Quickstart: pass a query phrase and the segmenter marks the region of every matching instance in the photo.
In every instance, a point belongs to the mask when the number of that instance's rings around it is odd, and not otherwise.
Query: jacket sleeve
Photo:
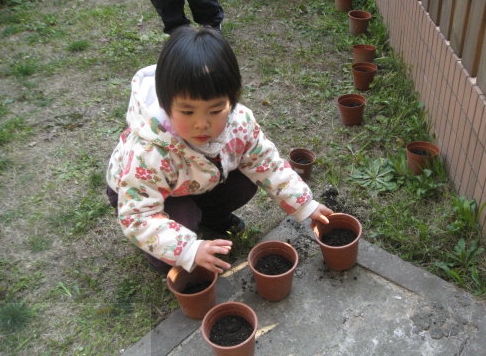
[[[273,200],[288,214],[293,216],[299,222],[305,219],[317,208],[318,204],[313,198],[311,190],[285,159],[281,157],[274,143],[265,137],[258,124],[255,120],[251,111],[247,109],[245,113],[249,129],[248,139],[239,169],[247,176],[258,186],[266,191]]]
[[[201,241],[197,239],[196,233],[186,228],[170,218],[164,211],[164,201],[171,194],[171,189],[161,169],[161,155],[154,149],[148,151],[140,145],[135,145],[132,150],[125,152],[124,162],[118,183],[118,200],[119,222],[125,235],[135,244],[144,251],[169,264],[182,266],[185,270],[190,271],[195,267],[194,258],[198,247]]]

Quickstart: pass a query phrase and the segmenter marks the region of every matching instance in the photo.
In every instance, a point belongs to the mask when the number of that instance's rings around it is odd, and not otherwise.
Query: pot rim
[[[228,302],[224,302],[216,305],[209,310],[205,315],[201,323],[201,333],[206,342],[211,346],[218,349],[225,350],[232,350],[239,347],[244,344],[250,342],[248,341],[255,337],[258,327],[258,318],[254,310],[248,305],[244,303],[235,301],[230,301]],[[214,310],[222,309],[231,305],[248,310],[255,322],[255,326],[253,327],[253,331],[251,335],[246,339],[240,343],[236,345],[230,346],[225,346],[219,345],[214,343],[209,340],[209,335],[205,334],[203,326],[207,323],[207,318],[209,318],[210,313],[214,313]],[[215,325],[213,324],[210,329]],[[249,321],[245,319],[247,322]]]
[[[247,258],[248,264],[253,273],[257,274],[257,275],[272,279],[276,279],[294,272],[299,262],[299,258],[297,250],[290,244],[282,241],[274,240],[269,240],[260,243],[253,247],[249,253]],[[271,275],[265,274],[260,272],[255,269],[251,262],[251,257],[255,254],[257,250],[266,247],[263,245],[270,245],[276,243],[286,247],[290,247],[291,251],[295,256],[295,261],[290,269],[283,273],[276,275]],[[265,254],[261,257],[266,256]],[[275,252],[271,254],[276,254]]]
[[[363,95],[351,93],[350,94],[346,94],[339,96],[337,100],[338,102],[339,103],[344,100],[350,99],[353,100],[358,101],[364,105],[365,103],[366,105],[366,99]]]
[[[374,51],[378,48],[376,46],[368,44],[354,44],[356,45],[352,45],[352,49],[355,50],[362,50],[360,49],[367,51]]]
[[[310,165],[314,164],[317,158],[317,156],[315,152],[309,149],[305,148],[294,148],[290,150],[289,154],[289,158],[293,163],[301,165]],[[300,163],[296,162],[292,159],[292,155],[297,153],[301,152],[305,154],[308,154],[312,156],[312,158],[311,162],[307,163]]]
[[[370,20],[372,16],[371,13],[368,12],[363,10],[352,10],[348,12],[348,16],[351,18],[359,21],[360,20],[364,21],[369,20]]]
[[[167,273],[167,278],[166,283],[169,289],[174,295],[178,296],[182,296],[186,298],[198,297],[199,296],[206,292],[210,289],[214,287],[214,286],[217,282],[219,276],[217,272],[213,272],[213,278],[210,285],[201,291],[196,293],[186,294],[188,293],[182,293],[176,290],[175,289],[172,284],[173,284],[169,276],[170,270],[168,274]],[[175,266],[170,269],[177,269],[179,273],[183,272],[190,274],[190,273],[185,270],[180,266]],[[205,268],[200,266],[196,266],[196,268]],[[207,269],[205,269],[209,272],[212,272]]]
[[[324,246],[329,249],[334,250],[340,250],[348,247],[354,244],[358,240],[361,238],[362,234],[362,225],[359,220],[355,217],[349,214],[343,213],[334,213],[328,216],[329,217],[336,216],[340,216],[348,218],[355,221],[358,225],[359,227],[359,231],[357,234],[356,238],[348,244],[340,246],[334,246],[328,245],[322,242],[315,229],[314,230],[314,237],[316,241],[319,245]]]
[[[415,153],[411,151],[412,149],[419,148],[428,150],[430,154],[431,157],[437,156],[440,152],[440,150],[438,146],[431,142],[425,141],[411,141],[413,142],[409,142],[406,146],[406,150],[411,154],[416,155]]]

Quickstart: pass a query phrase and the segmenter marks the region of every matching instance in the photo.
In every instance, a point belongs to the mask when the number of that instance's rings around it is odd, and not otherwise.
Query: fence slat
[[[463,53],[463,65],[472,77],[477,76],[479,62],[482,48],[483,40],[485,36],[486,26],[486,0],[475,0],[472,4],[470,13],[470,17],[465,39]],[[482,54],[485,56],[486,52]]]
[[[439,26],[440,22],[441,10],[442,4],[442,0],[430,0],[430,3],[429,14],[433,22],[438,26]]]
[[[429,11],[429,7],[430,3],[429,5],[429,0],[422,0],[422,4],[426,10],[427,11]]]
[[[478,68],[477,81],[478,86],[480,87],[483,93],[486,93],[486,36],[484,36],[482,44],[482,53],[480,61]]]
[[[450,40],[451,31],[452,27],[452,22],[454,14],[456,4],[456,0],[443,0],[442,4],[440,20],[440,27],[442,34],[447,38],[445,39]]]
[[[451,40],[451,45],[457,55],[461,58],[464,45],[465,36],[467,28],[469,16],[471,5],[471,0],[463,0],[461,1],[457,1],[453,19],[451,35],[450,42]]]

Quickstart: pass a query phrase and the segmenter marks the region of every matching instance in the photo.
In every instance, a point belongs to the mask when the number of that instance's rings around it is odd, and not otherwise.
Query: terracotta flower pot
[[[298,263],[298,254],[294,247],[287,243],[279,241],[265,241],[253,247],[248,256],[248,262],[253,274],[257,289],[258,294],[263,298],[269,301],[280,301],[290,294],[292,287],[293,275]],[[275,275],[265,274],[259,271],[256,267],[260,259],[269,255],[277,255],[281,256],[290,262],[292,265],[290,269],[283,273]]]
[[[346,94],[338,97],[338,105],[341,117],[343,124],[347,126],[358,125],[362,122],[363,114],[366,103],[365,97],[359,94]]]
[[[372,63],[365,62],[361,63],[356,63],[352,65],[352,69],[354,84],[357,89],[361,91],[365,91],[369,89],[369,86],[373,79],[377,70],[377,66]]]
[[[178,266],[172,268],[168,273],[166,282],[169,289],[176,297],[179,304],[184,314],[193,319],[202,319],[208,310],[212,308],[216,301],[216,284],[218,276],[217,272],[212,272],[202,267],[198,266],[190,273]],[[208,287],[201,291],[192,294],[182,293],[189,286],[201,285],[203,283],[210,283]]]
[[[250,356],[254,355],[255,343],[255,336],[257,329],[258,322],[256,313],[248,305],[238,302],[225,302],[213,307],[205,316],[202,322],[201,329],[203,337],[208,344],[213,348],[215,355],[220,356]],[[211,330],[217,321],[226,316],[236,316],[241,317],[247,321],[253,328],[252,334],[244,341],[238,345],[230,346],[223,346],[215,344],[210,340]]]
[[[335,213],[328,216],[329,224],[317,223],[314,229],[315,238],[320,247],[325,264],[330,268],[339,271],[346,270],[354,266],[357,260],[359,239],[361,238],[362,232],[362,225],[356,218],[350,215],[342,213]],[[344,229],[352,231],[356,237],[352,242],[342,246],[331,246],[322,242],[322,237],[334,230],[335,229]]]
[[[421,174],[424,168],[431,165],[433,161],[439,154],[439,149],[436,145],[429,142],[423,141],[415,141],[407,144],[406,148],[407,164],[414,174],[417,175]]]
[[[290,158],[289,163],[294,170],[301,176],[303,180],[308,180],[311,175],[312,167],[316,160],[316,154],[312,151],[308,149],[302,148],[295,148],[290,151],[289,158]]]
[[[347,12],[351,10],[352,2],[352,0],[335,0],[335,7],[337,11],[343,12]]]
[[[367,62],[371,63],[374,61],[376,50],[376,46],[365,44],[357,44],[352,46],[353,64],[356,63],[360,63]]]
[[[348,12],[349,22],[349,30],[352,35],[356,36],[365,33],[367,29],[370,20],[372,16],[370,13],[362,10],[353,10]]]

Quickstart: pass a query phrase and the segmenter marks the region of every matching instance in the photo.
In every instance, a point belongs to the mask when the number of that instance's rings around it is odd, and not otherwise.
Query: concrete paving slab
[[[239,261],[218,281],[218,302],[232,300],[244,302],[254,309],[259,319],[255,355],[330,355],[334,356],[363,355],[442,355],[460,355],[477,356],[486,355],[486,305],[469,294],[433,275],[402,260],[363,240],[360,244],[357,266],[348,271],[340,272],[329,270],[324,264],[320,251],[306,222],[302,225],[287,218],[263,239],[288,241],[298,250],[300,261],[294,276],[292,293],[281,302],[267,302],[257,295],[251,272],[245,261]],[[167,355],[175,356],[212,355],[212,349],[205,343],[199,330],[200,322],[188,319],[178,309],[136,344],[124,352],[124,356]]]

